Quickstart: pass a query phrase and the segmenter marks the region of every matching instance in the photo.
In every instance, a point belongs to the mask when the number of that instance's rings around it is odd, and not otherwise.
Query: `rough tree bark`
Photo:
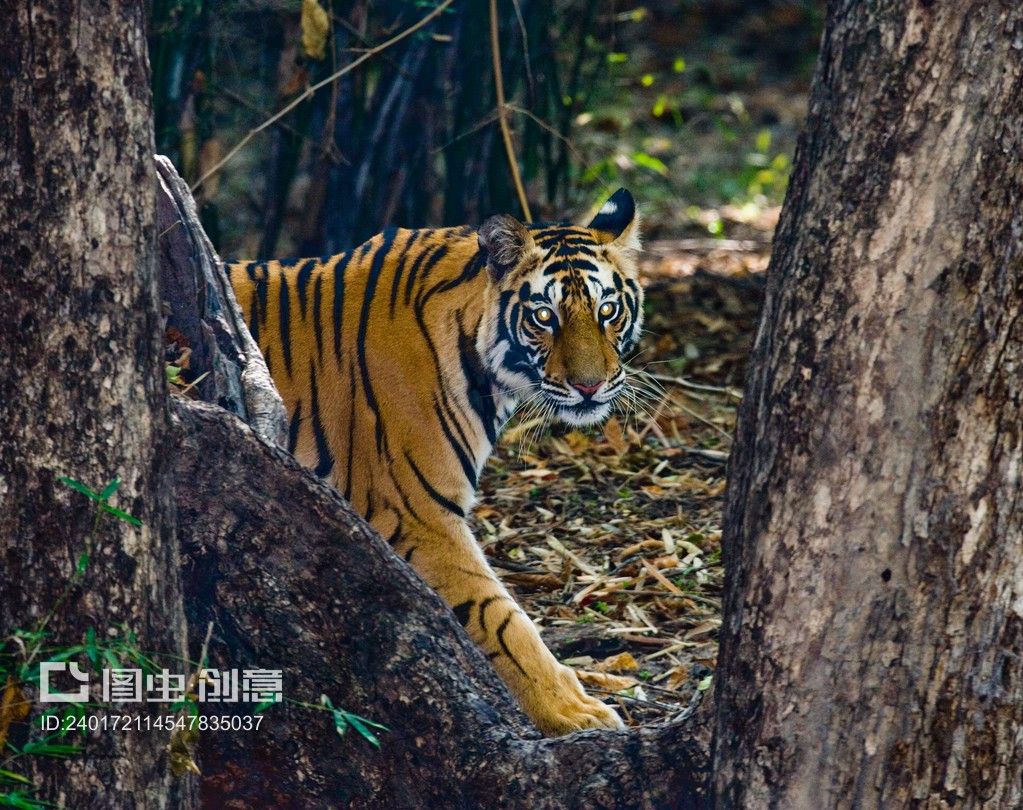
[[[1023,650],[1023,510],[1020,503],[1023,428],[1023,6],[1013,1],[929,2],[833,2],[803,138],[780,225],[731,468],[725,535],[728,569],[716,723],[715,778],[721,807],[1020,807],[1023,802]]]
[[[246,421],[259,437],[277,446],[286,447],[286,410],[259,349],[249,331],[210,241],[200,225],[196,204],[186,184],[166,157],[158,154],[155,159],[159,183],[157,196],[158,272],[160,295],[166,309],[168,344],[190,351],[188,369],[181,374],[204,401],[215,403]]]
[[[13,631],[40,629],[49,610],[64,605],[46,626],[52,645],[80,643],[89,627],[102,639],[126,626],[137,632],[139,647],[185,656],[186,640],[167,451],[168,413],[161,356],[161,315],[154,274],[152,134],[148,71],[141,5],[135,3],[54,1],[3,4],[0,31],[7,52],[0,61],[0,404],[0,636],[6,646]],[[5,767],[29,777],[39,791],[31,796],[78,808],[191,806],[193,780],[171,778],[165,753],[167,734],[103,734],[88,739],[88,755],[59,759],[28,755]],[[87,547],[93,519],[92,503],[57,481],[64,474],[99,490],[116,475],[124,479],[113,503],[143,520],[141,529],[117,520],[102,520]],[[69,593],[63,594],[83,553],[90,554],[87,569]],[[93,695],[98,697],[98,677],[93,673]]]

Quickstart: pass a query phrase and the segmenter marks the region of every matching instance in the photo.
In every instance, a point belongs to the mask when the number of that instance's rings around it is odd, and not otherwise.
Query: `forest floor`
[[[474,519],[479,538],[492,563],[538,626],[558,658],[577,669],[590,691],[616,704],[630,725],[666,719],[688,708],[696,693],[709,687],[715,663],[721,614],[721,518],[727,459],[749,349],[762,297],[771,231],[745,241],[698,239],[651,242],[640,263],[647,294],[646,336],[631,365],[651,375],[647,402],[630,416],[613,418],[601,429],[586,431],[555,426],[541,431],[535,420],[510,425],[487,467]]]

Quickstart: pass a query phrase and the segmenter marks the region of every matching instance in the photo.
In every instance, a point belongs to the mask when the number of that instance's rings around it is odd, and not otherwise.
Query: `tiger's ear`
[[[624,188],[620,188],[607,200],[587,227],[592,230],[608,235],[608,242],[622,248],[636,250],[640,249],[639,230],[639,218],[634,199],[630,192]]]
[[[480,250],[486,255],[488,269],[493,280],[498,281],[517,265],[525,255],[533,246],[533,240],[525,226],[515,218],[506,214],[492,216],[482,224],[477,233]]]

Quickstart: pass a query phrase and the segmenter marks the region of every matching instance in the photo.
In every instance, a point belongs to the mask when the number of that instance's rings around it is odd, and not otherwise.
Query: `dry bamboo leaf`
[[[541,479],[552,478],[556,476],[556,471],[544,468],[534,468],[532,469],[524,470],[517,473],[520,477],[526,478]]]
[[[712,618],[704,621],[689,630],[685,634],[685,639],[691,639],[713,632],[721,626],[721,618]]]
[[[584,561],[578,555],[571,551],[561,542],[552,536],[548,536],[547,541],[548,545],[566,559],[573,563],[578,569],[593,576],[597,576],[599,572],[595,568]]]
[[[316,60],[324,60],[326,53],[326,44],[330,28],[330,22],[327,13],[316,0],[303,0],[301,12],[302,45],[305,55]]]
[[[685,596],[684,592],[673,583],[653,565],[644,559],[643,564],[650,575],[668,591],[680,596]]]
[[[179,729],[173,733],[168,748],[170,770],[176,776],[182,776],[187,773],[202,775],[194,760],[193,750],[198,738],[198,732],[190,729]]]
[[[594,664],[594,669],[599,672],[632,671],[636,670],[640,667],[630,652],[624,652],[616,655],[610,656]]]
[[[605,424],[603,433],[605,438],[609,444],[619,456],[624,455],[628,449],[628,444],[626,440],[620,423],[616,417],[611,417]]]
[[[600,588],[605,584],[603,578],[594,578],[594,581],[589,584],[573,596],[572,603],[575,604],[580,604],[595,591]]]
[[[0,702],[0,751],[5,745],[10,724],[24,719],[29,715],[30,703],[13,676],[9,674]]]
[[[685,685],[689,678],[689,668],[684,665],[678,665],[667,673],[666,688],[677,689]]]
[[[629,603],[625,608],[625,612],[635,621],[641,624],[645,624],[647,628],[655,633],[658,633],[658,628],[652,623],[643,610],[634,603]]]
[[[703,550],[694,544],[686,540],[680,540],[676,543],[691,556],[699,556],[703,554]]]
[[[518,585],[528,586],[534,589],[543,590],[553,590],[560,589],[564,584],[561,578],[552,574],[536,573],[513,572],[500,574],[502,580]]]
[[[575,670],[582,684],[614,692],[635,687],[638,683],[637,679],[627,676],[619,676],[601,672],[597,672],[582,670]]]
[[[661,541],[653,540],[645,540],[626,547],[619,552],[618,557],[619,562],[641,551],[648,549],[657,548],[661,546]]]
[[[577,430],[573,430],[564,437],[564,442],[572,452],[582,452],[588,449],[592,444],[590,438],[585,434]]]
[[[544,421],[538,418],[519,423],[507,429],[502,435],[502,443],[508,446],[512,446],[533,429],[540,426]],[[531,461],[537,461],[534,457]],[[525,455],[524,458],[530,458]]]

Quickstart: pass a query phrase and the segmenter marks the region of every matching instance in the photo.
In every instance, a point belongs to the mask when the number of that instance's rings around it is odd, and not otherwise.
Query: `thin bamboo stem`
[[[508,107],[505,98],[498,32],[498,17],[496,0],[490,0],[490,19],[491,47],[496,95],[498,120],[513,182],[526,222],[532,222],[532,216],[520,174],[517,160],[514,150],[507,118]]]

